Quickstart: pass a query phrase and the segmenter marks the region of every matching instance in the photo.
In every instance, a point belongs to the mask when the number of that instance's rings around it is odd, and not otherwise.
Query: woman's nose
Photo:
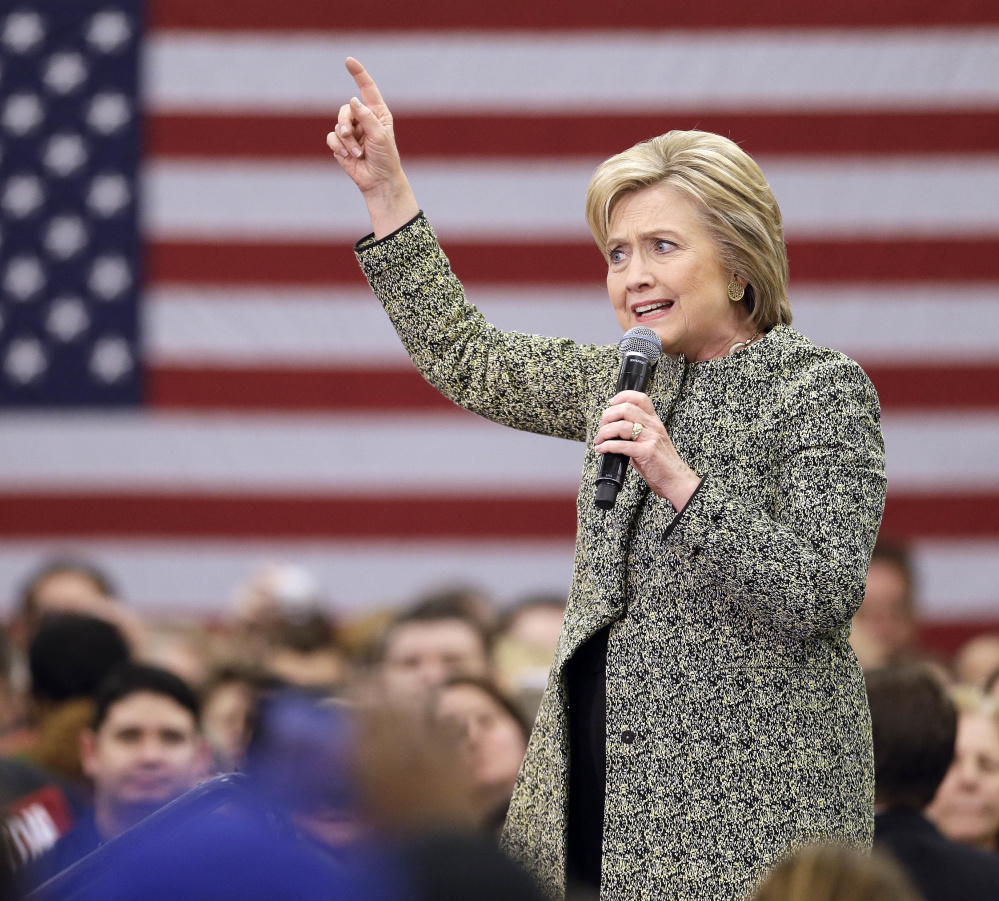
[[[654,281],[646,254],[638,252],[632,255],[627,269],[626,278],[627,288],[632,291],[644,289]]]

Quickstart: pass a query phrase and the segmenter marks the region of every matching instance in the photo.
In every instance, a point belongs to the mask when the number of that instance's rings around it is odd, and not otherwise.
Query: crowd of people
[[[37,889],[42,897],[72,897],[131,898],[145,878],[144,896],[176,895],[186,877],[207,897],[269,897],[277,874],[303,898],[539,898],[530,880],[496,848],[559,635],[566,602],[561,597],[530,597],[501,612],[479,591],[455,588],[423,597],[403,611],[374,611],[353,619],[338,618],[309,574],[291,565],[263,566],[235,591],[230,616],[209,622],[149,621],[118,596],[110,576],[86,561],[54,560],[41,567],[25,586],[0,645],[0,792],[8,897]],[[758,889],[757,901],[873,898],[934,901],[999,897],[999,636],[978,636],[948,662],[929,655],[919,647],[915,579],[904,549],[879,544],[872,559],[866,601],[854,621],[852,644],[866,671],[875,742],[877,809],[874,858],[834,846],[807,848],[784,861]],[[164,838],[172,816],[188,824]]]

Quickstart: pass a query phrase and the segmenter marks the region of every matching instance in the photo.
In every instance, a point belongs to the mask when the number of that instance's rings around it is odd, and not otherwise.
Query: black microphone
[[[644,392],[651,373],[663,352],[659,337],[652,329],[645,327],[635,327],[625,333],[619,343],[622,362],[617,384],[617,393],[631,390]],[[603,455],[599,465],[594,503],[598,508],[606,510],[613,507],[618,493],[621,489],[630,460],[626,455],[610,453]]]

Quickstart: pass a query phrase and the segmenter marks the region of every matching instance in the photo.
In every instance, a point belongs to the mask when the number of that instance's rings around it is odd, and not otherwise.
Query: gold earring
[[[728,296],[731,302],[738,302],[744,297],[745,289],[744,285],[737,280],[734,280],[728,284]]]

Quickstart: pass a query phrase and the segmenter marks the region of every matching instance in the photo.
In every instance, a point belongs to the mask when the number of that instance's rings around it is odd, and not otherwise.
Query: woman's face
[[[512,787],[526,751],[526,740],[518,723],[487,693],[472,685],[455,685],[442,690],[436,711],[439,718],[460,728],[470,760],[474,781],[481,787]]]
[[[664,352],[672,356],[682,354],[695,362],[725,355],[734,343],[745,339],[749,318],[744,305],[728,300],[727,287],[735,275],[722,267],[716,248],[693,203],[668,185],[657,185],[623,196],[612,212],[606,249],[609,259],[607,282],[609,295],[619,323],[624,331],[636,326],[651,327],[660,338]]]
[[[933,801],[926,812],[943,834],[952,840],[990,850],[996,850],[996,837],[999,832],[999,727],[990,716],[980,713],[965,713],[960,716],[954,760]]]

